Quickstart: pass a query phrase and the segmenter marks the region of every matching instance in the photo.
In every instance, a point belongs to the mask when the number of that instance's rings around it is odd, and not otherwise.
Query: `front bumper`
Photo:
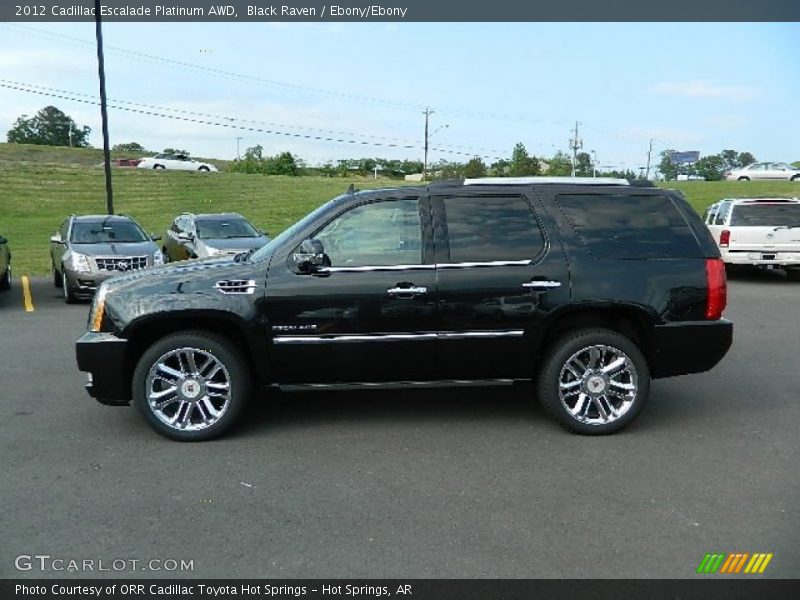
[[[100,403],[110,405],[128,405],[131,399],[130,376],[126,361],[127,340],[119,338],[110,333],[102,333],[86,332],[76,343],[76,357],[79,370],[89,373],[89,380],[86,386],[87,392]]]
[[[658,326],[654,328],[650,357],[651,374],[653,378],[659,378],[708,371],[720,362],[732,345],[733,333],[733,324],[724,318],[717,321],[700,321],[678,322]]]
[[[120,273],[121,272],[107,271],[78,272],[66,269],[67,283],[71,292],[75,295],[81,297],[92,297],[101,283]]]

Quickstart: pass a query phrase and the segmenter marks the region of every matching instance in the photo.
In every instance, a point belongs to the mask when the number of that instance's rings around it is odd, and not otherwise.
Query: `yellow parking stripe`
[[[35,309],[33,304],[31,292],[30,287],[30,283],[29,279],[27,275],[23,275],[21,279],[23,291],[23,301],[24,307],[26,312],[34,312]]]
[[[768,553],[765,557],[765,558],[758,571],[758,573],[763,573],[765,570],[767,566],[773,557],[773,553]]]

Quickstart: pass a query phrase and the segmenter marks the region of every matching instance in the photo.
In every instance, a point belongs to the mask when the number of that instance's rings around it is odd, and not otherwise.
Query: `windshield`
[[[78,244],[121,243],[145,242],[149,239],[138,225],[129,221],[106,221],[92,222],[75,222],[72,227],[71,242]]]
[[[334,199],[324,204],[313,211],[275,237],[251,256],[249,261],[258,261],[272,254],[273,250],[281,246],[286,240],[290,239],[316,219],[323,213],[328,211],[336,199]]]
[[[731,217],[730,226],[769,226],[776,227],[781,226],[800,227],[800,204],[791,203],[781,204],[764,204],[740,205],[734,207]]]
[[[242,218],[232,218],[228,219],[196,219],[196,229],[198,237],[202,239],[217,239],[248,238],[259,237],[261,234],[248,222]]]

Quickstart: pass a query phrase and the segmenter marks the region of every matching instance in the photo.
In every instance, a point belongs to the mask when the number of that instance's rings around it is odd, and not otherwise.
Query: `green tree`
[[[739,154],[738,160],[741,166],[745,167],[756,162],[755,156],[749,152],[743,152]]]
[[[576,176],[583,177],[589,177],[594,174],[594,170],[590,154],[585,152],[577,153]]]
[[[476,178],[485,177],[487,173],[487,168],[485,163],[480,157],[476,156],[468,161],[464,169],[464,178]]]
[[[115,144],[112,148],[113,151],[121,152],[125,152],[138,153],[143,154],[148,152],[142,145],[136,142],[129,142],[125,143]]]
[[[28,118],[24,115],[19,117],[7,134],[7,141],[11,143],[19,143],[58,146],[89,147],[88,139],[91,129],[87,126],[79,127],[72,118],[54,106],[46,106],[37,112],[32,118]]]
[[[287,151],[268,158],[264,160],[264,168],[263,173],[271,175],[282,175],[297,176],[300,170],[296,159],[291,153]]]
[[[674,150],[669,149],[661,152],[661,160],[658,166],[658,169],[666,180],[673,180],[677,178],[678,168],[671,160],[671,155]]]
[[[524,145],[521,142],[516,144],[512,152],[509,174],[512,176],[531,176],[538,175],[540,171],[539,161],[534,157],[529,155]]]
[[[491,164],[489,170],[492,176],[501,177],[507,176],[510,171],[510,164],[508,160],[504,159],[500,159],[495,162]]]
[[[190,152],[173,148],[166,148],[161,152],[164,154],[169,154],[191,156]]]
[[[717,155],[711,155],[703,157],[694,163],[693,169],[696,174],[703,177],[708,181],[718,181],[722,179],[724,173],[727,168],[725,162],[724,153]]]
[[[796,161],[792,163],[791,164],[795,167],[800,168],[800,161]]]
[[[571,175],[572,169],[571,159],[563,152],[559,151],[553,157],[548,160],[548,167],[546,173],[549,176],[567,176]]]

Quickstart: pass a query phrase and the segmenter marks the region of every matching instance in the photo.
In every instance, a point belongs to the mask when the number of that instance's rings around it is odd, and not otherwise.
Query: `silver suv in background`
[[[771,269],[778,268],[785,269],[789,279],[800,280],[800,199],[774,198],[725,199],[709,206],[704,215],[704,220],[720,250],[723,261],[729,268],[753,266]]]
[[[115,275],[164,263],[164,258],[156,242],[160,237],[147,235],[135,220],[126,216],[100,215],[77,216],[73,215],[64,220],[59,229],[51,239],[50,251],[55,287],[62,288],[65,301],[70,303],[82,298],[90,298],[101,282]]]

